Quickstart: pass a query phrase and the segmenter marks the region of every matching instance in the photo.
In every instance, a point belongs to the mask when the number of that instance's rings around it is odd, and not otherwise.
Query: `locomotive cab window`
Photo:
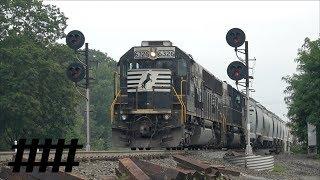
[[[134,69],[139,69],[140,66],[138,62],[130,62],[129,65],[129,70]]]
[[[181,76],[186,76],[187,74],[187,65],[186,60],[182,59],[180,60],[178,60],[178,75]]]
[[[145,69],[154,68],[155,64],[154,61],[150,61],[146,60],[147,61],[139,61],[142,62],[138,64],[140,65],[138,65],[139,69]]]
[[[120,70],[122,71],[122,75],[124,78],[127,74],[127,64],[126,63],[122,63],[121,65],[121,69]]]
[[[159,60],[157,61],[156,62],[156,66],[157,68],[166,69],[172,69],[172,63],[174,63],[170,60]]]

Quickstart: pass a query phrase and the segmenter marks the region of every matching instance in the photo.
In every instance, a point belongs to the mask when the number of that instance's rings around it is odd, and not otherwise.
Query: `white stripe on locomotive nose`
[[[170,83],[172,81],[170,80],[156,80],[155,84],[156,83]]]
[[[171,76],[163,75],[158,75],[157,79],[158,78],[169,79],[171,79]]]
[[[168,84],[155,84],[154,87],[170,87],[172,85]]]
[[[170,89],[154,89],[155,92],[170,92]]]
[[[157,84],[153,85],[153,87],[169,87],[172,85],[168,84]],[[130,85],[132,84],[126,86],[129,88],[135,88],[139,86],[136,84]]]
[[[170,89],[154,89],[154,92],[170,92]],[[127,89],[127,92],[136,92],[136,89]],[[145,92],[152,92],[152,90],[144,90],[146,91],[142,91]]]
[[[155,83],[166,83],[170,84],[171,82],[171,80],[156,80]],[[128,79],[127,84],[139,83],[141,81],[139,80],[129,80]]]
[[[171,75],[171,72],[170,71],[166,71],[152,70],[153,71],[147,70],[135,71],[131,71],[131,70],[127,72],[127,75],[140,75],[150,71],[151,73],[155,73],[163,75]]]
[[[153,74],[158,74],[156,75],[163,77],[161,76],[166,77],[171,77],[171,74],[165,74],[158,72],[150,72]],[[146,73],[140,73],[138,74],[128,74],[127,77],[140,77],[144,74]]]
[[[128,79],[127,84],[134,83],[139,83],[141,81],[139,80],[129,80]]]
[[[138,76],[127,76],[128,81],[130,79],[141,79],[141,77],[142,75]]]

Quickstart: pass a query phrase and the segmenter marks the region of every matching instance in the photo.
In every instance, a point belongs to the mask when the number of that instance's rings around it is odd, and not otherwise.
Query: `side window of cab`
[[[125,77],[127,74],[127,63],[124,62],[122,63],[121,64],[120,70],[123,77]]]
[[[181,59],[176,62],[178,62],[178,66],[177,71],[178,69],[178,75],[181,76],[186,76],[187,74],[187,63],[185,59]]]

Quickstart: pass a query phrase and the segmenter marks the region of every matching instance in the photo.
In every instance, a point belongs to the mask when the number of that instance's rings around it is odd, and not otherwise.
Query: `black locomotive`
[[[133,47],[123,55],[118,63],[118,71],[115,75],[115,98],[111,106],[112,135],[113,147],[128,147],[141,149],[159,147],[178,149],[186,147],[190,148],[195,147],[215,148],[222,147],[238,147],[245,146],[245,102],[244,95],[225,82],[222,82],[204,68],[195,62],[191,55],[186,53],[177,47],[172,45],[171,41],[143,41],[141,46]],[[256,142],[253,137],[252,142]]]

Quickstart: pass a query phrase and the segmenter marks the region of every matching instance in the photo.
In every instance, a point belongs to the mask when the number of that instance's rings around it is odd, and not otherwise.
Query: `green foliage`
[[[72,84],[66,77],[65,73],[66,65],[75,58],[72,51],[64,45],[55,44],[52,42],[64,36],[63,32],[66,26],[66,19],[59,9],[49,5],[43,5],[42,1],[30,0],[5,0],[0,2],[0,85],[0,150],[9,149],[13,141],[22,138],[50,138],[54,139],[61,138],[65,138],[68,140],[72,138],[79,138],[83,143],[84,137],[81,132],[81,127],[83,123],[83,119],[78,115],[76,108],[79,103],[79,98]]]
[[[55,42],[56,40],[61,38],[65,36],[64,31],[66,27],[66,21],[67,19],[61,11],[56,6],[52,5],[46,5],[41,2],[43,1],[35,0],[1,0],[0,7],[0,40],[2,40],[9,36],[16,35],[25,35],[38,41],[42,42],[46,44]]]
[[[108,149],[112,145],[110,144],[111,138],[111,133],[110,112],[109,108],[111,103],[113,99],[113,74],[117,63],[106,54],[96,50],[89,50],[89,57],[91,62],[92,71],[90,72],[91,76],[95,79],[92,83],[90,96],[92,108],[91,118],[92,120],[91,124],[91,129],[92,145],[93,149],[98,150]]]
[[[298,137],[300,141],[307,142],[307,123],[315,124],[318,128],[317,131],[320,132],[320,90],[320,39],[312,41],[306,37],[304,45],[299,50],[297,59],[295,60],[298,64],[297,69],[298,73],[283,78],[289,85],[284,92],[289,95],[285,99],[289,109],[288,116],[291,120],[290,126],[292,127],[294,135]],[[318,134],[318,140],[320,140],[320,133],[316,133]],[[318,147],[320,147],[320,143],[318,143]]]
[[[1,79],[0,96],[0,124],[1,122],[0,133],[1,139],[0,148],[8,148],[12,141],[21,138],[51,138],[55,139],[69,137],[67,139],[80,137],[75,127],[79,126],[81,120],[77,114],[75,107],[77,106],[79,99],[72,85],[65,75],[65,67],[56,61],[61,46],[52,45],[46,48],[43,44],[38,43],[26,36],[18,35],[20,36],[11,36],[0,42],[0,53],[1,57],[0,70]],[[69,51],[68,56],[69,61],[73,59],[72,51]],[[67,52],[68,47],[64,47]]]
[[[62,12],[56,7],[51,5],[44,5],[42,1],[34,0],[2,0],[0,4],[0,104],[0,150],[8,150],[14,140],[21,138],[37,138],[41,139],[48,138],[56,139],[60,138],[64,138],[68,141],[73,138],[79,138],[81,145],[85,143],[85,132],[86,127],[84,121],[85,113],[85,100],[80,94],[81,88],[76,89],[75,85],[65,76],[65,71],[70,62],[76,61],[76,57],[73,51],[65,45],[55,43],[56,40],[65,36],[64,31],[66,27],[66,18]],[[110,147],[111,127],[109,119],[110,115],[109,110],[109,106],[113,98],[113,75],[116,65],[115,61],[110,58],[106,54],[96,50],[90,50],[89,57],[92,69],[90,76],[95,78],[90,87],[91,87],[91,141],[93,149],[101,150]],[[83,58],[78,54],[78,58]]]
[[[285,166],[284,166],[280,164],[275,164],[272,171],[280,174],[285,172],[286,170]]]
[[[301,144],[293,144],[290,149],[293,154],[306,154],[307,152],[307,144],[305,143]]]

